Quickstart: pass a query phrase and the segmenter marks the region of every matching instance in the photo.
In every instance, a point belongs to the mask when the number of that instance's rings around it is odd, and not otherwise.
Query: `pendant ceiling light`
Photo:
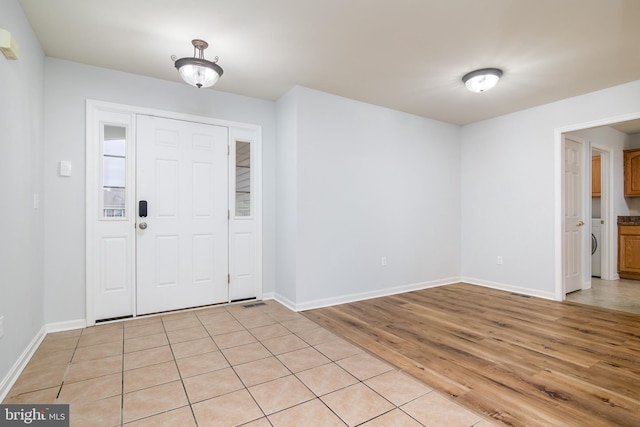
[[[199,88],[213,86],[223,74],[223,69],[217,63],[218,59],[217,55],[213,61],[204,60],[204,50],[208,48],[208,43],[202,40],[195,39],[191,41],[194,48],[194,57],[188,57],[177,59],[176,55],[172,56],[175,66],[178,70],[181,76],[186,83]]]
[[[467,89],[473,92],[484,92],[496,86],[503,73],[502,70],[495,68],[485,68],[470,72],[464,75],[462,79]]]

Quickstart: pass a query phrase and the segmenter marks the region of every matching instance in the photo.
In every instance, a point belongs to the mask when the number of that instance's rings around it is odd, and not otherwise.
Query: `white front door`
[[[584,221],[582,217],[583,162],[583,144],[563,136],[563,210],[564,214],[563,221],[563,273],[565,294],[582,289],[583,275],[583,247]]]
[[[136,302],[138,315],[228,301],[228,129],[223,127],[149,116],[137,115],[136,220],[137,255]],[[141,217],[141,202],[147,206],[147,217]]]

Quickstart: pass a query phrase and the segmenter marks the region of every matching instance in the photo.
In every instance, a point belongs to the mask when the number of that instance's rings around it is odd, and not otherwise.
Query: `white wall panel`
[[[125,291],[128,289],[130,261],[131,254],[129,250],[129,239],[126,235],[122,237],[110,237],[102,239],[102,266],[101,271],[103,275],[102,284],[101,288],[103,292],[118,291]]]

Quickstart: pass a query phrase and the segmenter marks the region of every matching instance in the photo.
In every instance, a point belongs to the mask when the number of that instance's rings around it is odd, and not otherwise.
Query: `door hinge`
[[[228,147],[228,156],[230,156],[230,146],[228,145],[227,149]]]
[[[230,210],[228,210],[228,220],[230,220]]]
[[[228,274],[228,284],[230,284],[230,274]]]

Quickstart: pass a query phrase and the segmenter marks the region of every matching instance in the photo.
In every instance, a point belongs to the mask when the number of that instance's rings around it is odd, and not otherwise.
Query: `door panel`
[[[138,200],[147,200],[148,217],[137,219],[137,313],[142,314],[210,304],[228,301],[228,185],[227,128],[148,116],[137,116],[137,190]],[[148,226],[144,229],[139,228],[142,221]]]
[[[582,253],[583,244],[584,222],[582,218],[582,185],[583,177],[582,144],[564,137],[564,143],[564,214],[563,237],[563,271],[565,286],[565,294],[582,289],[583,276]]]

